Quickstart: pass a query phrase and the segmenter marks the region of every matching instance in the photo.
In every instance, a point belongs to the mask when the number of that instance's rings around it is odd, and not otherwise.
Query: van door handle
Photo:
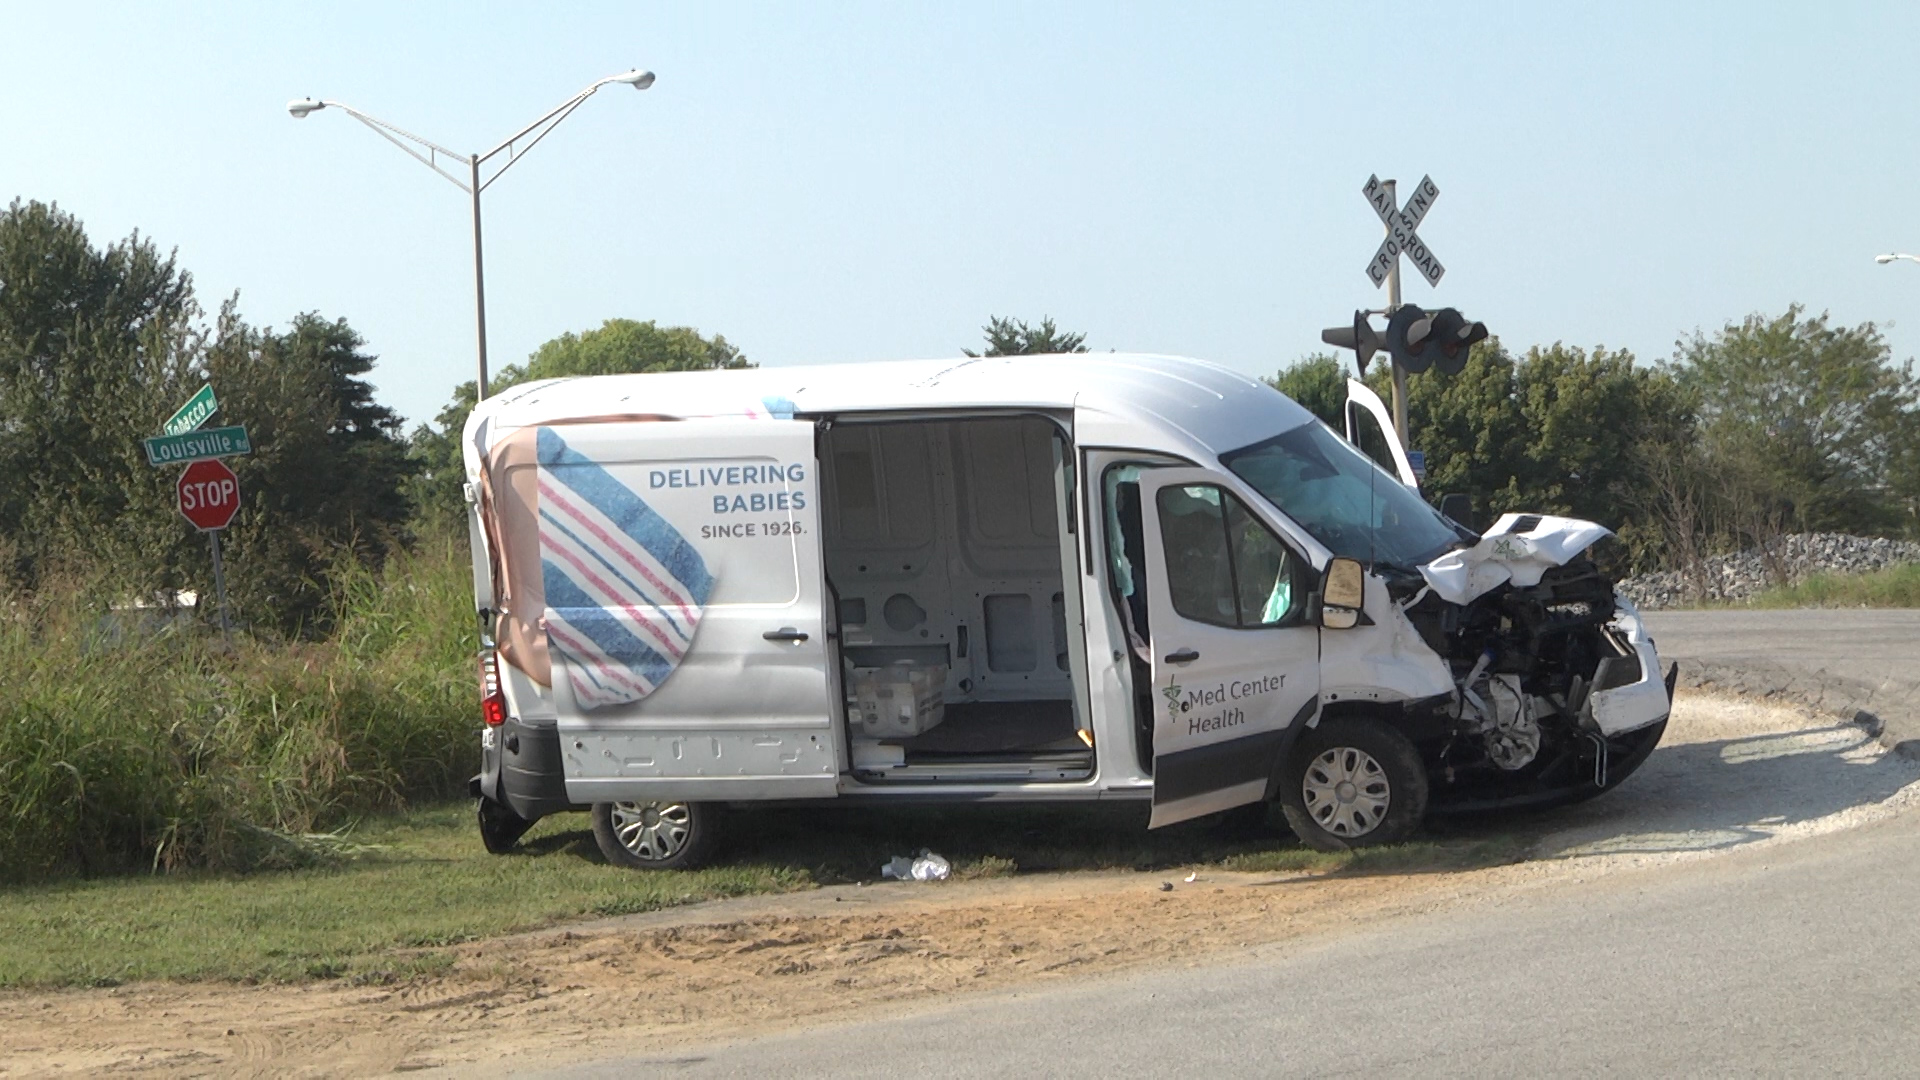
[[[810,636],[805,632],[792,627],[782,627],[781,629],[763,632],[763,638],[770,641],[791,642],[806,642]]]
[[[1184,664],[1192,662],[1200,658],[1200,653],[1190,648],[1184,648],[1169,654],[1164,658],[1166,662],[1176,664]]]

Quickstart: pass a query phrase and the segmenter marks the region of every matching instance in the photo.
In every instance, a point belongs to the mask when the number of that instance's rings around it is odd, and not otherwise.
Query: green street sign
[[[164,435],[178,435],[195,430],[216,412],[218,405],[212,386],[208,383],[203,385],[163,426]]]
[[[251,446],[245,428],[241,425],[153,437],[143,441],[151,465],[163,466],[199,460],[251,454]]]

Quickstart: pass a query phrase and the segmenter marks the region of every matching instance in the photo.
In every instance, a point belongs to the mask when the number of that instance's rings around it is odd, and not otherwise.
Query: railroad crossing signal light
[[[1355,311],[1351,327],[1334,327],[1323,330],[1322,341],[1337,348],[1353,349],[1356,353],[1358,370],[1361,376],[1365,376],[1367,366],[1372,356],[1384,346],[1385,340],[1371,325],[1367,311]]]
[[[1487,338],[1489,333],[1484,323],[1468,320],[1455,309],[1447,308],[1434,313],[1429,338],[1430,347],[1439,350],[1439,357],[1435,362],[1442,373],[1457,376],[1464,368],[1472,345]]]
[[[1437,356],[1437,351],[1429,348],[1433,321],[1433,317],[1416,305],[1407,304],[1401,307],[1390,316],[1386,333],[1386,347],[1395,364],[1409,373],[1425,372]]]
[[[1483,323],[1469,320],[1456,309],[1444,308],[1430,313],[1415,305],[1404,305],[1390,317],[1385,337],[1385,346],[1396,364],[1409,373],[1421,373],[1436,365],[1441,373],[1457,376],[1464,368],[1472,345],[1487,338],[1490,334]]]

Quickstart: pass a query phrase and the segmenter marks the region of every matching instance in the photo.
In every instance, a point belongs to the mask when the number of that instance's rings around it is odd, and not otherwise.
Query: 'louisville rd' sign
[[[251,454],[251,447],[245,427],[233,426],[148,438],[143,441],[150,464],[162,466],[206,459]]]

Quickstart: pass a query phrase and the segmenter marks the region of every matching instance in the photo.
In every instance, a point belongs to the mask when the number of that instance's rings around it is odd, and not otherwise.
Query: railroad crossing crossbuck
[[[1439,194],[1438,189],[1429,176],[1425,176],[1409,196],[1404,207],[1396,209],[1392,194],[1376,175],[1372,175],[1363,188],[1363,194],[1389,232],[1366,267],[1366,274],[1376,287],[1384,285],[1398,258],[1404,254],[1423,275],[1431,286],[1437,286],[1446,270],[1416,231]]]

